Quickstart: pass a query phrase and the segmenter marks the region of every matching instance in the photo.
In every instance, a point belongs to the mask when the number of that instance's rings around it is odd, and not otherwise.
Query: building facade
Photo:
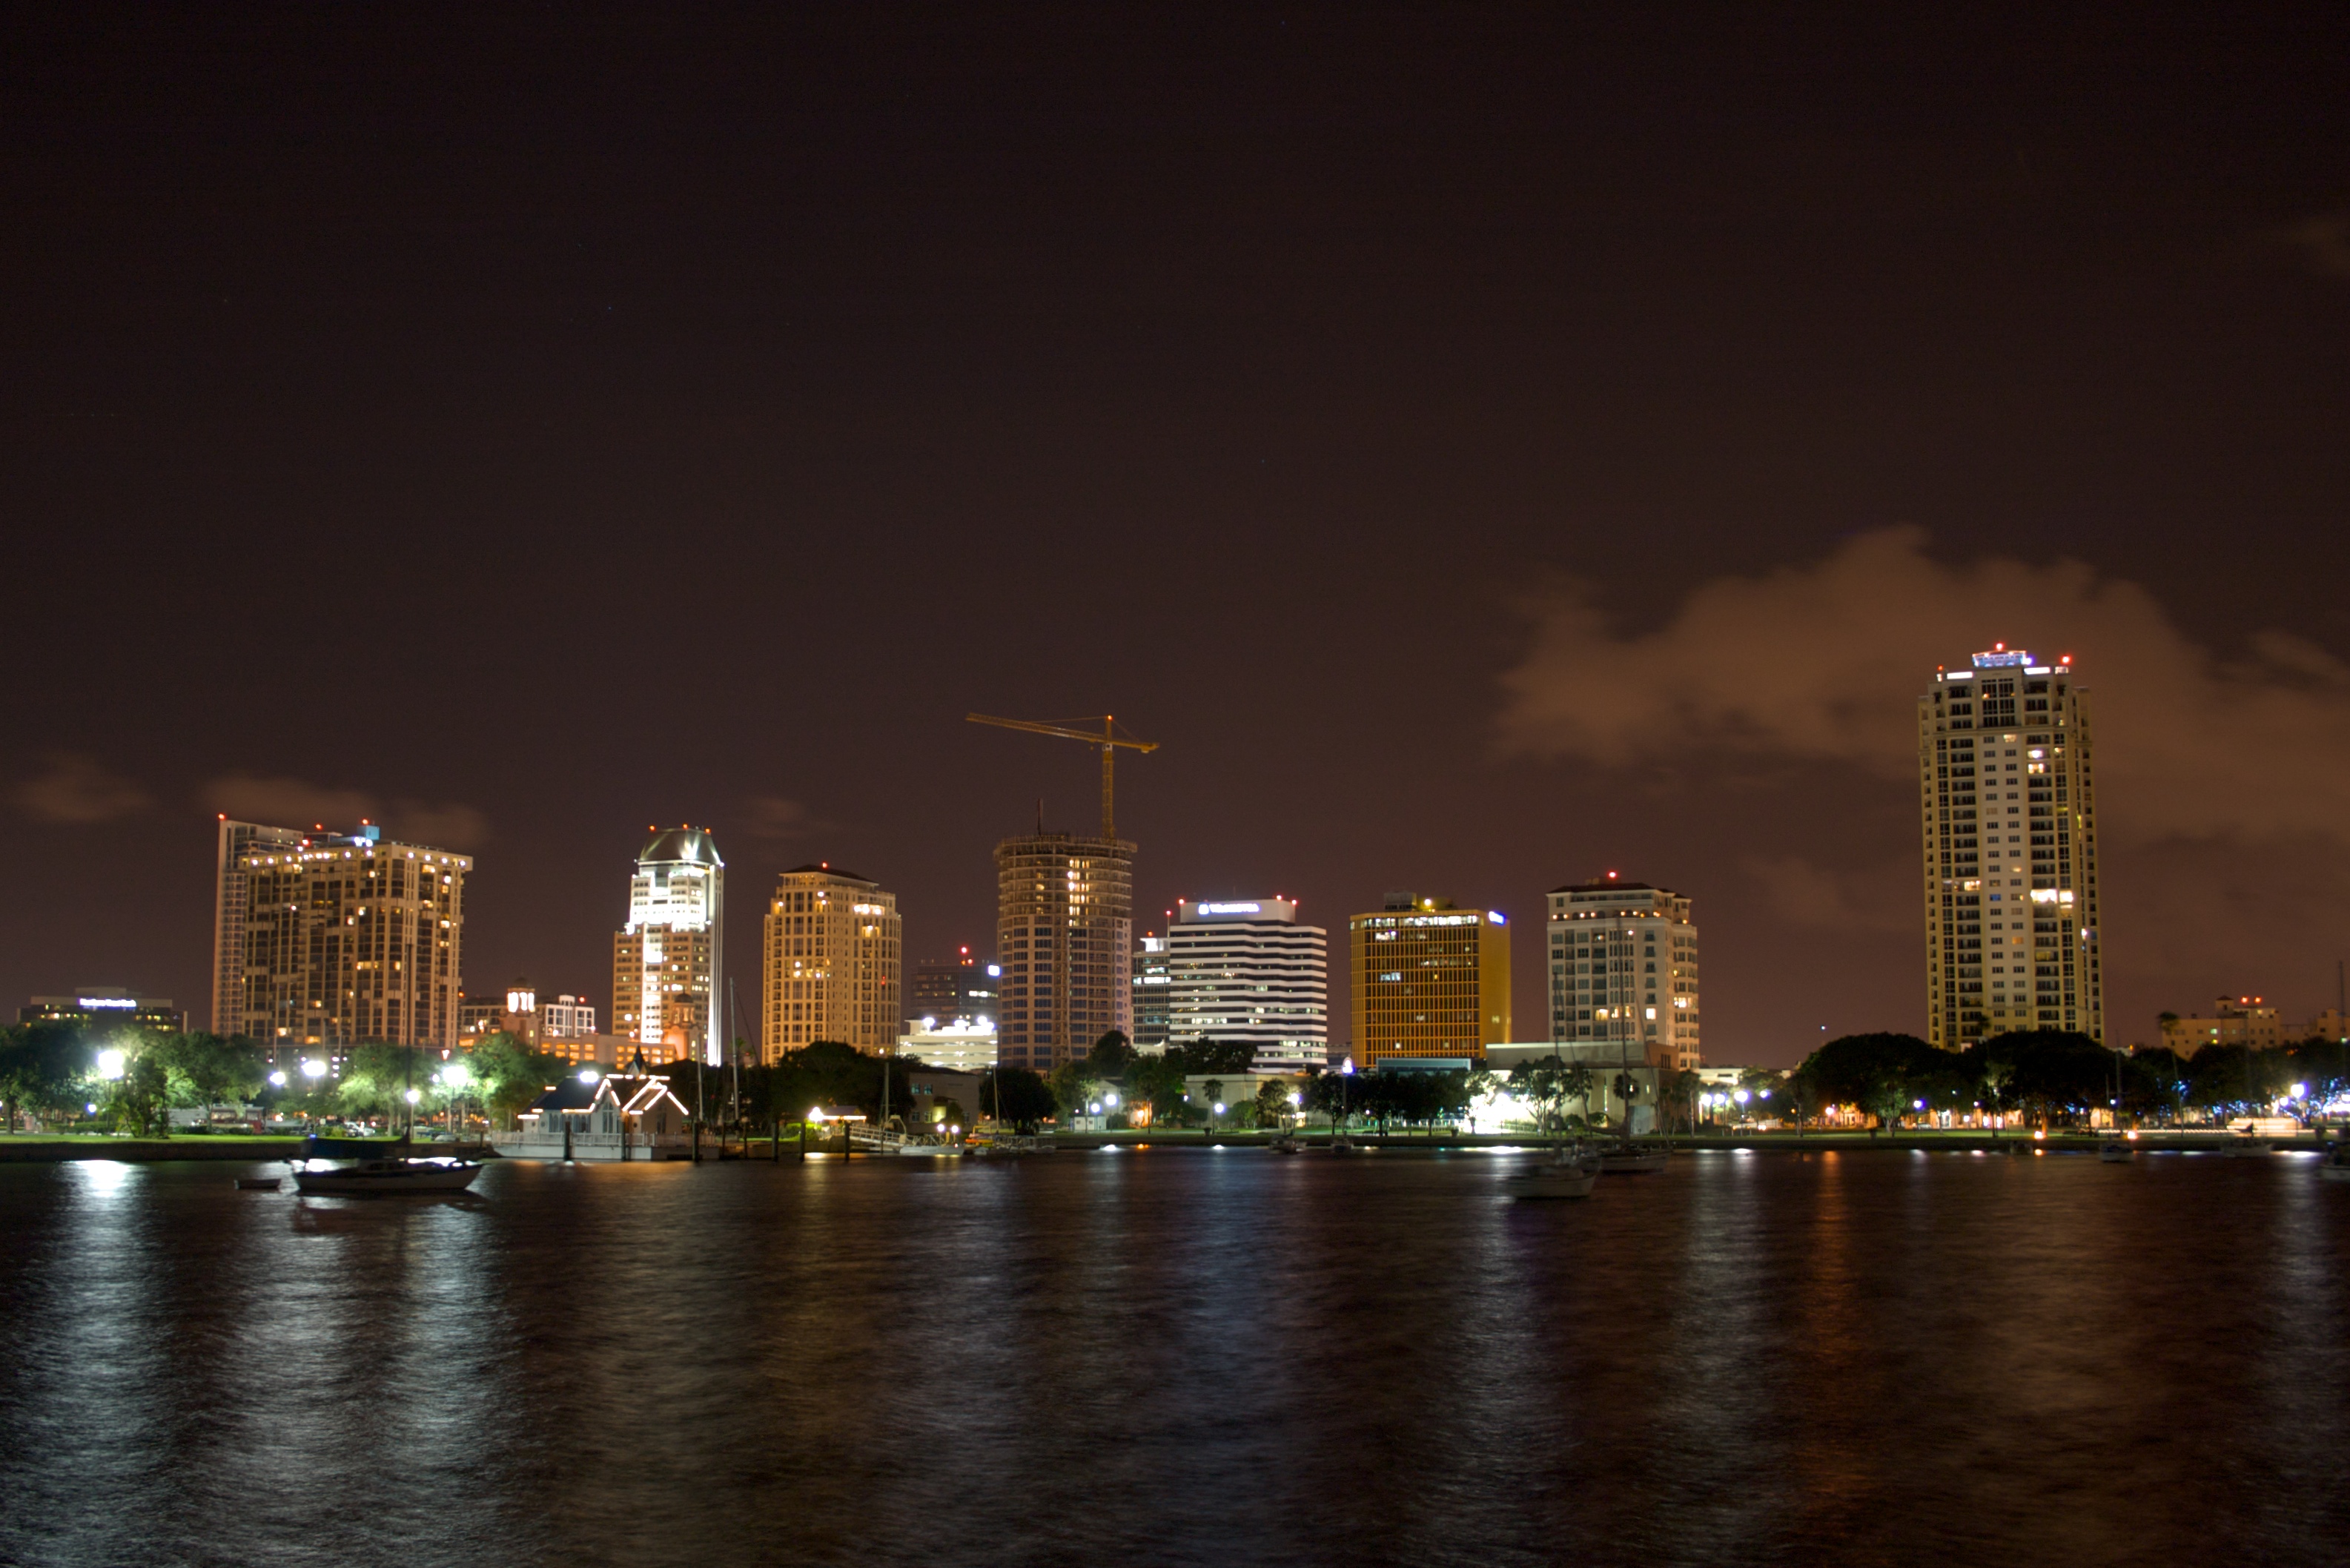
[[[770,905],[764,930],[762,1061],[774,1062],[783,1054],[822,1040],[845,1044],[869,1054],[886,1055],[893,1052],[904,1020],[900,920],[893,896],[868,878],[818,862],[782,873]]]
[[[1547,895],[1550,1033],[1554,1042],[1617,1041],[1637,1048],[1649,1064],[1688,1072],[1700,1065],[1698,940],[1690,899],[1648,884],[1619,880],[1613,877],[1555,888]]]
[[[710,1065],[723,1063],[726,1047],[723,961],[724,865],[709,831],[684,826],[654,833],[638,857],[631,879],[627,924],[614,936],[612,1032],[641,1046],[648,1062],[660,1063],[697,1056]]]
[[[2164,1016],[2159,1020],[2162,1045],[2187,1058],[2208,1047],[2269,1049],[2287,1044],[2288,1035],[2279,1008],[2267,1004],[2262,996],[2217,997],[2212,1013],[2207,1017]],[[2324,1027],[2328,1020],[2321,1013],[2306,1034],[2292,1038],[2333,1038]]]
[[[956,1020],[940,1023],[918,1018],[897,1042],[896,1054],[935,1069],[963,1074],[984,1074],[997,1064],[997,1032],[992,1020]]]
[[[338,1062],[349,1045],[374,1042],[453,1049],[458,1038],[464,885],[474,862],[451,851],[381,839],[379,827],[365,826],[352,835],[316,833],[292,846],[259,841],[244,854],[246,958],[239,1032],[267,1048],[321,1046]]]
[[[1390,893],[1381,911],[1350,919],[1354,1056],[1358,1066],[1375,1071],[1388,1058],[1456,1058],[1482,1060],[1485,1045],[1509,1042],[1512,1024],[1509,929],[1505,915],[1497,910],[1456,909],[1449,900]]]
[[[1003,972],[999,1008],[999,1054],[1003,1064],[1045,1072],[1062,1062],[1083,1058],[1104,1033],[1114,1030],[1131,1037],[1132,876],[1136,846],[1128,841],[1062,834],[1039,834],[1002,840],[995,848],[999,896],[998,951]]]
[[[1168,939],[1148,931],[1137,940],[1130,960],[1130,988],[1132,992],[1130,1043],[1138,1052],[1149,1054],[1163,1054],[1170,1042],[1170,961]]]
[[[1276,898],[1217,901],[1180,900],[1166,939],[1167,1044],[1188,1045],[1211,1041],[1251,1044],[1256,1070],[1269,1074],[1323,1069],[1328,1059],[1326,932],[1297,921],[1295,902]]]
[[[1940,669],[1918,702],[1929,1042],[1954,1051],[1995,1034],[2032,1029],[2072,1030],[2104,1044],[2093,733],[2089,701],[2069,656],[2051,662],[1999,643],[1959,670]]]
[[[211,1028],[215,1034],[234,1035],[241,1032],[244,1023],[248,855],[264,848],[285,849],[298,846],[306,836],[301,830],[235,821],[219,816],[215,898],[215,929]]]
[[[188,1018],[170,998],[141,997],[124,988],[83,986],[71,995],[33,997],[20,1012],[20,1023],[67,1023],[85,1028],[107,1025],[165,1033],[184,1033]]]
[[[909,1023],[924,1019],[941,1023],[956,1020],[986,1021],[992,1028],[996,1022],[1001,964],[978,962],[968,946],[962,946],[953,961],[921,961],[915,965],[910,986]]]

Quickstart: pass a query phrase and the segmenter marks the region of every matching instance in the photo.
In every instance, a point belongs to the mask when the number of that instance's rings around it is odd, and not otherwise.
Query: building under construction
[[[1064,1061],[1084,1057],[1104,1033],[1113,1030],[1131,1036],[1132,875],[1136,845],[1127,840],[1040,832],[1003,840],[995,847],[999,896],[998,949],[1003,971],[999,1000],[998,1050],[1001,1062],[1045,1073]]]
[[[995,846],[999,895],[998,949],[1003,970],[998,1004],[998,1061],[1045,1073],[1063,1062],[1084,1057],[1101,1036],[1113,1030],[1131,1039],[1134,1031],[1131,981],[1133,868],[1136,845],[1115,836],[1113,772],[1116,751],[1123,749],[1147,754],[1159,744],[1125,734],[1109,715],[1060,723],[973,714],[966,715],[972,722],[1079,741],[1100,750],[1102,757],[1102,828],[1096,837],[1039,832],[1002,841]]]

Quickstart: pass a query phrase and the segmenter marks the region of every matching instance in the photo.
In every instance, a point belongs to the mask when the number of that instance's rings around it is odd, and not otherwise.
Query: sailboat
[[[303,1157],[288,1163],[298,1191],[304,1194],[341,1196],[462,1191],[470,1186],[482,1168],[479,1161],[443,1157],[411,1158],[407,1155],[408,1140],[326,1140],[314,1136],[306,1139]]]

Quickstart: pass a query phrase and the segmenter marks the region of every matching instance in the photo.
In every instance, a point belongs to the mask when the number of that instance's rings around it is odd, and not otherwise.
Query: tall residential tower
[[[1619,880],[1612,874],[1603,879],[1555,888],[1548,895],[1551,1038],[1554,1042],[1615,1041],[1641,1051],[1646,1064],[1686,1071],[1700,1066],[1697,929],[1690,920],[1691,899],[1647,884]]]
[[[897,1047],[904,1010],[901,923],[893,895],[855,873],[816,862],[781,874],[765,921],[761,1060],[773,1063],[784,1053],[820,1041],[846,1044],[868,1054],[889,1055]]]
[[[655,832],[639,857],[631,881],[627,925],[614,937],[613,1028],[616,1034],[644,1046],[648,1062],[666,1062],[697,1056],[711,1065],[723,1063],[726,1038],[723,983],[723,861],[707,830],[683,826]]]
[[[376,1042],[452,1049],[458,1039],[464,883],[473,861],[445,850],[384,840],[378,827],[365,825],[354,834],[313,833],[290,845],[256,839],[242,854],[245,908],[240,1032],[268,1048],[317,1046],[337,1060],[354,1044]]]
[[[999,1002],[999,1059],[1006,1064],[1046,1072],[1062,1062],[1084,1057],[1102,1034],[1113,1030],[1132,1037],[1131,899],[1135,846],[1131,841],[1041,832],[1003,840],[995,847],[999,901],[998,951],[1004,972]]]
[[[261,848],[286,849],[298,846],[305,836],[300,830],[231,820],[224,815],[219,817],[215,896],[214,971],[210,1029],[219,1035],[234,1035],[244,1032],[245,974],[248,897],[246,856]]]
[[[2090,703],[2069,656],[2049,662],[1998,643],[1960,670],[1939,670],[1918,707],[1929,992],[1929,1040],[1954,1051],[1999,1033],[2034,1029],[2071,1030],[2104,1043]]]

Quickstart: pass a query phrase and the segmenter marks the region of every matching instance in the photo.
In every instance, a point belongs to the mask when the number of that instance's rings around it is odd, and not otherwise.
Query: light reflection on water
[[[1158,1150],[1018,1161],[637,1167],[494,1166],[465,1199],[348,1201],[234,1191],[229,1165],[0,1167],[0,1561],[34,1563],[412,1563],[1296,1562],[1448,1563],[2331,1557],[2350,1511],[2340,1461],[2350,1405],[2344,1268],[2350,1195],[2295,1161],[1822,1154],[1682,1156],[1664,1176],[1607,1179],[1589,1202],[1511,1204],[1499,1185],[1513,1158],[1391,1154],[1349,1158]]]

